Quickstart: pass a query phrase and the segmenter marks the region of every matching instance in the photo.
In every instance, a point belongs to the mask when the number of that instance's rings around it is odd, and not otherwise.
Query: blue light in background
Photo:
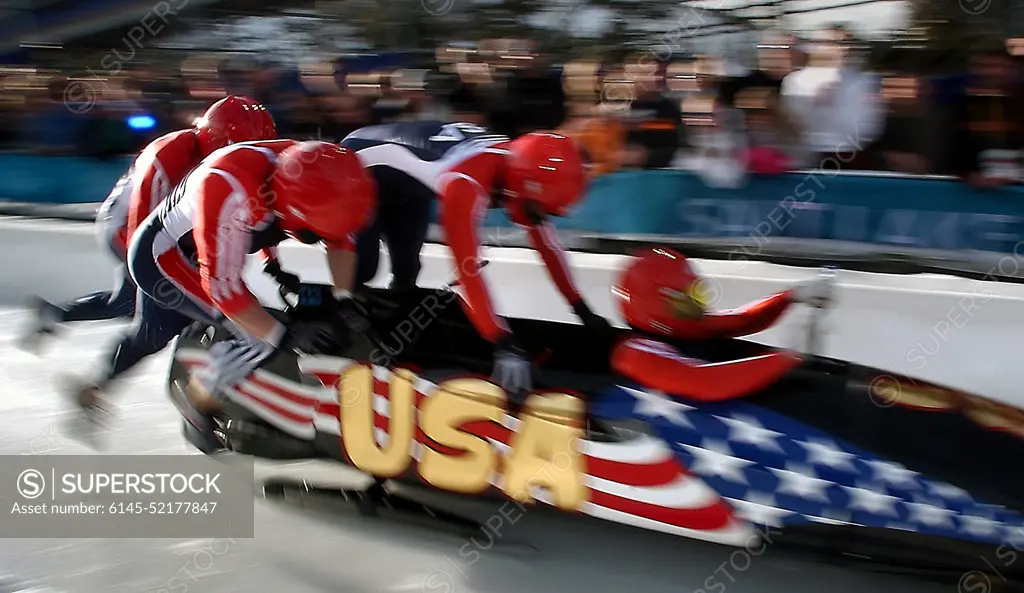
[[[156,120],[152,117],[148,115],[142,115],[138,116],[133,116],[128,118],[128,124],[132,129],[139,130],[148,130],[154,128],[156,124]]]

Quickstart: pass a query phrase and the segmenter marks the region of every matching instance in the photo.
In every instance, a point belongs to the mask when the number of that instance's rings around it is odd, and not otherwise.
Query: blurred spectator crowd
[[[153,137],[191,124],[210,102],[225,94],[246,94],[264,102],[274,115],[281,137],[339,140],[361,126],[398,120],[441,119],[474,122],[511,136],[539,129],[557,129],[582,140],[602,173],[632,169],[689,169],[716,187],[737,187],[752,175],[769,175],[795,169],[862,170],[958,176],[981,188],[1020,181],[1024,138],[1023,69],[1004,44],[976,50],[965,72],[939,77],[906,70],[872,71],[846,30],[836,26],[805,42],[783,34],[768,35],[758,50],[759,61],[755,69],[738,69],[714,56],[664,56],[640,52],[618,63],[580,60],[558,65],[525,40],[488,40],[471,49],[451,47],[438,49],[430,67],[383,72],[347,72],[330,62],[314,67],[283,68],[256,61],[221,60],[201,65],[193,60],[162,70],[152,65],[107,76],[66,76],[25,67],[0,69],[0,149],[48,154],[72,154],[103,158],[134,153]]]

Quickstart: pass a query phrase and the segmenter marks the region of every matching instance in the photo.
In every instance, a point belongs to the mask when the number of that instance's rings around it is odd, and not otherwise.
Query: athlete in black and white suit
[[[375,222],[359,238],[357,244],[358,262],[357,283],[362,284],[372,279],[377,273],[381,240],[387,246],[392,268],[391,289],[407,289],[415,287],[420,268],[420,251],[427,235],[438,179],[454,166],[487,147],[508,142],[509,137],[493,134],[479,126],[467,123],[435,121],[418,121],[387,124],[365,127],[354,132],[341,141],[341,145],[355,151],[372,174],[378,186],[379,205]]]

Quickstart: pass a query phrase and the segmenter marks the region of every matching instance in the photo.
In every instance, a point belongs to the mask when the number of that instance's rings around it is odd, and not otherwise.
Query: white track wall
[[[837,301],[827,320],[826,354],[955,387],[1024,407],[1024,395],[1017,387],[1024,383],[1024,367],[1018,353],[1024,321],[1024,285],[997,284],[936,275],[900,276],[840,271]],[[0,303],[17,307],[35,293],[51,300],[69,299],[110,287],[116,262],[99,247],[90,225],[0,218],[0,247],[5,259],[0,291]],[[573,319],[533,252],[522,249],[485,249],[484,257],[492,262],[484,271],[501,314],[568,321]],[[697,260],[696,265],[711,281],[719,309],[738,306],[815,276],[814,270],[761,263]],[[596,311],[617,318],[608,288],[626,258],[622,256],[576,253],[570,255],[578,283]],[[288,243],[281,248],[285,267],[312,281],[327,281],[327,272],[318,248]],[[801,308],[787,314],[777,327],[752,337],[760,342],[801,347],[807,311]],[[425,247],[421,285],[439,287],[454,277],[449,251],[445,246],[432,245]],[[251,266],[249,278],[256,293],[270,303],[279,303],[273,283]]]

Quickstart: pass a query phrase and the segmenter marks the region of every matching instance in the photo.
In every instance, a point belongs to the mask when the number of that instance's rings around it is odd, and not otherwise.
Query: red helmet
[[[341,146],[321,141],[308,141],[293,144],[277,156],[275,171],[268,181],[270,190],[268,204],[278,216],[285,231],[294,238],[306,244],[321,241],[340,242],[364,228],[376,211],[377,199],[376,186],[355,153]]]
[[[621,314],[630,326],[640,330],[658,334],[669,335],[683,333],[705,314],[707,303],[707,292],[700,277],[692,270],[684,255],[670,248],[649,248],[639,252],[613,286],[612,293],[617,298]]]
[[[254,103],[256,112],[262,125],[262,136],[259,140],[269,140],[277,138],[277,134],[276,125],[271,114],[265,105],[261,103]]]
[[[508,148],[509,152],[507,174],[505,184],[510,194],[511,206],[515,207],[517,202],[521,203],[532,202],[541,208],[545,213],[556,216],[562,216],[582,198],[585,182],[584,160],[580,148],[574,140],[561,134],[535,132],[524,135],[509,143]]]
[[[228,96],[214,103],[205,113],[195,125],[197,138],[202,152],[207,155],[220,148],[233,143],[258,140],[273,139],[276,134],[268,129],[265,117],[260,110],[261,105],[248,97]]]

